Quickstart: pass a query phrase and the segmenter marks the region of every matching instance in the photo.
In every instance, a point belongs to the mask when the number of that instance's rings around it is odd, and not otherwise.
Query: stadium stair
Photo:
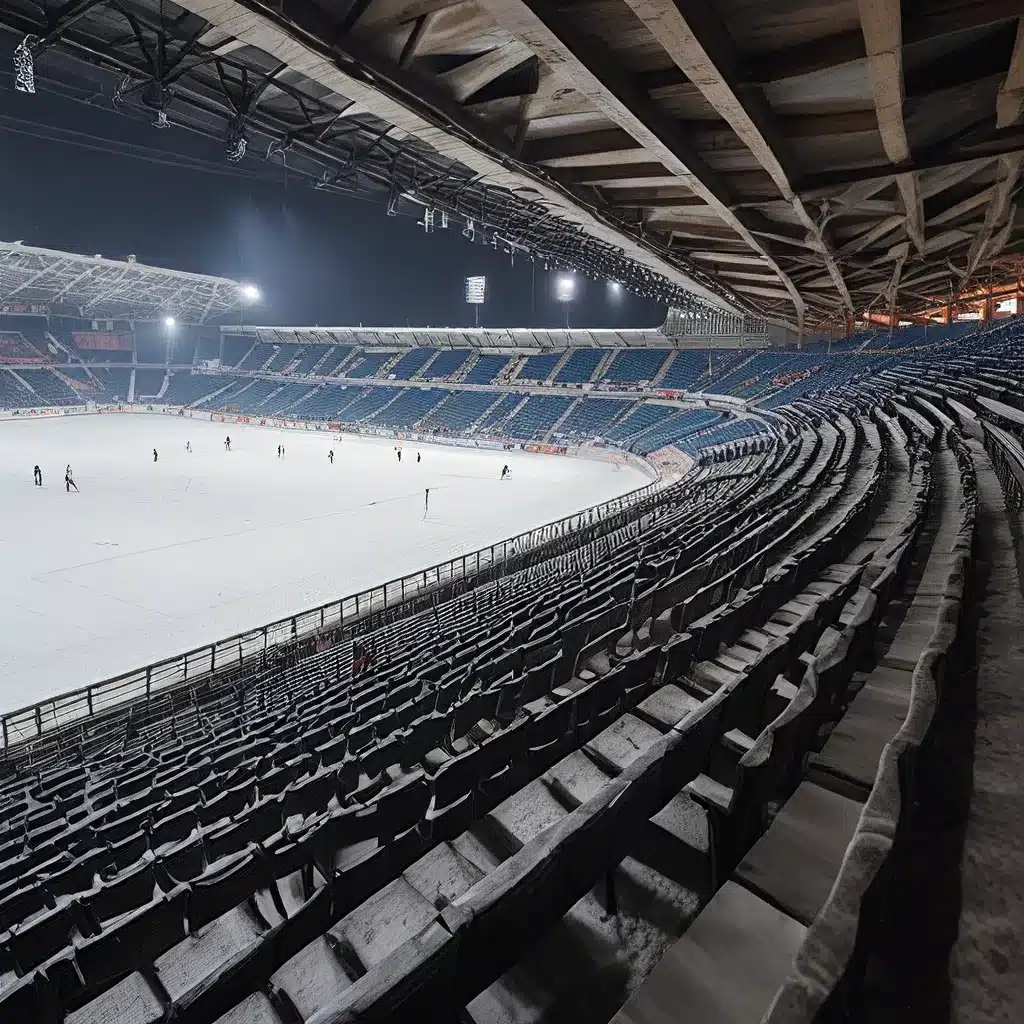
[[[427,379],[427,375],[430,368],[441,355],[444,350],[438,348],[430,357],[427,361],[412,374],[410,380],[415,381]]]
[[[39,399],[39,396],[35,389],[21,376],[14,369],[10,369],[10,372],[23,388],[37,399]],[[46,404],[48,403],[42,402],[39,404]]]
[[[571,357],[574,350],[568,347],[562,354],[558,361],[552,369],[547,378],[547,382],[553,382],[557,377]]]
[[[190,403],[192,407],[201,407],[214,400],[236,386],[238,380],[232,379],[226,384]]]
[[[452,383],[463,383],[479,361],[480,356],[478,352],[474,351],[470,353],[469,357],[454,375],[450,378]]]
[[[678,356],[678,350],[673,350],[652,379],[649,386],[653,389],[657,389],[665,378]]]
[[[589,379],[590,382],[599,382],[603,380],[609,367],[618,354],[619,350],[615,349],[611,349],[604,352]]]
[[[236,369],[242,366],[254,353],[259,343],[258,341],[254,341],[251,345],[245,352],[240,359],[235,362],[231,367]]]
[[[543,435],[543,441],[547,442],[557,433],[558,429],[573,412],[579,406],[586,400],[582,397],[574,400]]]
[[[323,354],[317,361],[311,369],[309,375],[312,376],[320,376],[322,367],[326,364],[333,354],[335,350],[335,346],[329,346]]]

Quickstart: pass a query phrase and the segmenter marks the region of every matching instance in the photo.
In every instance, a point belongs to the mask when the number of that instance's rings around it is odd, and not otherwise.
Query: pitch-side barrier
[[[195,685],[218,674],[266,663],[268,652],[281,645],[324,637],[328,647],[345,626],[360,624],[378,613],[394,610],[421,596],[452,590],[457,585],[574,532],[622,518],[624,513],[686,471],[686,462],[659,465],[633,454],[598,448],[515,443],[515,449],[616,463],[623,459],[646,476],[650,482],[630,492],[479,549],[382,584],[87,686],[72,690],[0,716],[0,761],[18,749],[84,720],[97,718],[131,702],[144,702],[156,692]],[[117,407],[88,406],[19,411],[16,416],[0,414],[0,419],[26,419],[123,412],[179,416],[179,411],[170,407],[123,406]],[[278,428],[311,429],[301,421],[215,413],[214,420]],[[394,431],[387,435],[400,440],[466,446],[466,440]],[[504,448],[502,442],[481,442],[468,447]],[[197,414],[195,418],[210,419],[210,414]]]

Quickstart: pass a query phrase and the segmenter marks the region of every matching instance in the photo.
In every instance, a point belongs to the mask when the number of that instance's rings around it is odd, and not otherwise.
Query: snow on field
[[[416,447],[404,447],[400,466],[391,443],[138,414],[0,422],[0,710],[10,710],[341,597],[475,549],[643,485],[647,481],[638,470],[552,456],[421,446],[423,462],[416,464]],[[64,466],[70,462],[81,493],[64,493]],[[32,469],[42,467],[44,487],[33,487]],[[430,487],[430,513],[423,519],[424,489]],[[504,463],[510,464],[511,480],[498,481]],[[222,439],[230,432],[233,450],[225,452]],[[277,459],[277,444],[285,445],[285,458]]]

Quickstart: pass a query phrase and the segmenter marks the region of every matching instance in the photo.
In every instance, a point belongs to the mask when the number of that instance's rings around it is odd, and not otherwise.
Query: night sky
[[[35,98],[15,94],[7,74],[0,84],[0,239],[121,259],[132,252],[140,262],[256,282],[264,295],[259,311],[246,312],[246,321],[273,324],[459,326],[472,325],[473,310],[464,303],[464,277],[478,273],[488,276],[488,301],[481,311],[482,326],[564,327],[564,309],[554,298],[555,275],[529,262],[462,239],[460,228],[426,234],[411,217],[386,217],[384,204],[316,192],[295,174],[286,180],[255,155],[247,156],[238,174],[227,164],[221,144],[175,127],[162,131],[124,116],[47,95],[43,81]],[[569,310],[574,327],[651,327],[663,321],[664,307],[623,292],[614,299],[606,284],[576,275],[578,297]],[[208,161],[209,171],[182,166],[177,155]],[[55,130],[74,131],[77,144],[55,139]],[[124,152],[133,145],[146,146],[142,160]]]

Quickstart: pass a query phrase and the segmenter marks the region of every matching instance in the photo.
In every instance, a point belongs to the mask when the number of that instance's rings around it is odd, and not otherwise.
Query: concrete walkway
[[[978,557],[988,565],[983,592],[976,595],[980,611],[978,650],[977,710],[973,789],[964,848],[962,875],[962,908],[958,938],[951,955],[953,1021],[974,1024],[1024,1021],[1024,973],[1020,965],[1024,935],[1024,680],[1024,603],[1014,544],[1001,488],[985,451],[978,442],[970,442],[977,474],[979,500]]]

